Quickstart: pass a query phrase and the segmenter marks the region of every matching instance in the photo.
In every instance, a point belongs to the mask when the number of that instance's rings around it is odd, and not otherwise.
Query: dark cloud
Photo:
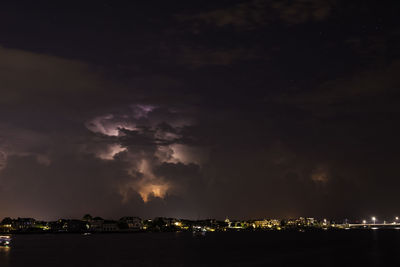
[[[321,114],[323,116],[334,116],[341,112],[374,112],[378,113],[385,112],[389,112],[398,110],[396,103],[392,101],[398,93],[398,89],[400,86],[400,80],[397,74],[400,70],[400,65],[397,60],[385,66],[359,71],[348,77],[342,77],[335,80],[325,82],[318,87],[311,91],[301,93],[297,95],[294,94],[288,97],[283,97],[282,100],[298,105],[299,107],[313,111],[315,115]]]
[[[279,18],[283,21],[289,24],[298,24],[313,21],[322,21],[330,16],[335,6],[336,2],[335,0],[322,1],[310,0],[300,0],[296,1],[285,1],[275,2],[271,4],[274,10],[279,13]]]
[[[282,22],[289,25],[323,20],[330,16],[333,8],[335,7],[336,1],[299,0],[290,1],[251,0],[253,1],[243,1],[228,7],[213,10],[191,16],[181,15],[182,20],[191,20],[204,22],[208,24],[212,24],[221,27],[232,26],[241,29],[253,29],[258,26],[262,25],[266,25],[278,22]]]
[[[183,48],[182,54],[182,58],[181,62],[194,68],[198,68],[208,66],[230,66],[233,64],[239,64],[242,62],[248,62],[256,59],[259,60],[266,59],[259,55],[257,49],[245,49],[241,48],[226,50],[228,49],[220,50],[209,50],[200,48],[196,49],[188,48]]]
[[[3,107],[28,106],[31,108],[34,105],[54,105],[62,103],[70,105],[73,100],[78,101],[101,90],[103,86],[101,77],[91,70],[89,65],[80,61],[64,59],[59,57],[33,53],[21,50],[0,47],[0,56],[1,60],[0,65],[1,70],[0,78],[2,86],[2,96],[0,100]]]

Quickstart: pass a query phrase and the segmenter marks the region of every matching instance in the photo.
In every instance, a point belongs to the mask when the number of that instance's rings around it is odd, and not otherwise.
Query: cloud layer
[[[303,0],[287,1],[247,0],[221,1],[181,1],[178,6],[168,1],[147,1],[141,4],[131,1],[125,5],[101,1],[95,6],[83,3],[62,8],[52,5],[30,4],[30,8],[1,9],[0,23],[10,26],[2,33],[0,55],[0,216],[30,216],[39,218],[80,217],[86,213],[113,218],[126,215],[198,218],[213,217],[259,218],[281,216],[362,217],[371,213],[393,215],[397,208],[399,129],[398,87],[399,81],[398,9],[374,1],[363,4],[340,0],[330,1]]]

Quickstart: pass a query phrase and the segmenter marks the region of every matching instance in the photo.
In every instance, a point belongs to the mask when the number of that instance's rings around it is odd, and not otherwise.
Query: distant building
[[[272,219],[268,220],[269,219],[266,219],[262,220],[257,220],[253,222],[253,226],[256,228],[262,228],[267,229],[276,228],[280,226],[280,221],[276,219]]]
[[[31,218],[18,218],[15,220],[13,220],[12,224],[12,228],[18,231],[23,231],[34,227],[35,223],[35,219]]]
[[[227,227],[230,227],[231,226],[231,222],[230,222],[229,218],[227,218],[223,221],[225,222]]]
[[[4,218],[0,224],[0,232],[3,233],[7,233],[11,231],[12,230],[14,229],[12,228],[13,220],[11,218],[7,217],[5,218]]]
[[[82,232],[87,230],[86,223],[86,222],[79,220],[67,220],[66,223],[66,231],[69,232]]]
[[[103,227],[104,219],[103,219],[99,217],[97,217],[93,218],[90,222],[90,225],[89,230],[92,231],[99,232],[103,231]]]
[[[154,217],[153,223],[156,223],[158,226],[163,227],[169,227],[175,223],[176,219],[172,218],[160,217],[156,217],[155,219]]]
[[[116,221],[108,220],[104,220],[102,226],[102,231],[105,232],[114,232],[119,230],[118,225]]]
[[[314,226],[314,225],[316,222],[317,221],[313,218],[306,218],[306,225],[309,226]]]
[[[248,222],[244,221],[230,221],[228,218],[227,220],[226,218],[225,223],[228,224],[227,228],[230,229],[238,229],[236,230],[248,228],[251,225]]]
[[[143,228],[143,224],[142,220],[138,217],[122,217],[119,221],[121,225],[123,225],[122,229],[123,228],[129,230],[138,230]]]
[[[85,214],[82,219],[82,221],[89,222],[91,222],[93,218],[92,217],[90,214]]]

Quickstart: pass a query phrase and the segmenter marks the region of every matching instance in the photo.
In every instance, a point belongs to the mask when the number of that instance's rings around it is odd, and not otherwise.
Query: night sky
[[[400,125],[400,1],[292,0],[149,1],[100,1],[1,1],[0,6],[0,217],[34,217],[38,219],[80,218],[87,213],[108,218],[134,215],[149,218],[160,216],[184,218],[262,218],[303,216],[341,218],[393,217],[400,214]]]

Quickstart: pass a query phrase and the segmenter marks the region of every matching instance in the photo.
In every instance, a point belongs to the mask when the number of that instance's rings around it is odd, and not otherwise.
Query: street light
[[[363,220],[362,223],[365,224],[367,223],[366,220]]]
[[[372,220],[375,225],[376,219],[375,215],[373,218],[372,216]]]

